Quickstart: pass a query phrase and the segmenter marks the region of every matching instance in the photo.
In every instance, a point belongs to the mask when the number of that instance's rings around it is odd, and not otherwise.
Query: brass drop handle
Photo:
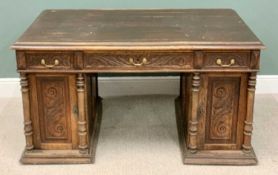
[[[47,68],[52,68],[59,65],[59,60],[55,59],[54,62],[54,63],[55,64],[51,65],[46,64],[45,60],[43,59],[41,59],[41,65],[45,66]]]
[[[135,66],[142,66],[146,64],[148,64],[148,62],[147,58],[143,57],[145,58],[143,58],[141,63],[135,63],[133,58],[129,58],[129,63]]]
[[[223,64],[221,59],[220,58],[216,60],[216,64],[222,67],[230,67],[235,64],[235,59],[231,59],[229,64]]]

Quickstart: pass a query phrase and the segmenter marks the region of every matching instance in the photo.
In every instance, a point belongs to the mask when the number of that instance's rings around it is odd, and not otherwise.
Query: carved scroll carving
[[[217,78],[209,78],[209,85],[208,89],[209,93],[208,104],[208,115],[206,119],[206,143],[232,143],[236,141],[237,120],[238,114],[237,115],[238,107],[240,80],[239,78],[227,78],[223,79],[215,77]]]
[[[38,77],[38,88],[41,92],[38,96],[40,103],[39,107],[40,111],[41,138],[43,142],[64,141],[69,142],[71,141],[70,120],[69,116],[67,112],[68,104],[69,100],[68,98],[67,83],[67,79],[63,77]]]

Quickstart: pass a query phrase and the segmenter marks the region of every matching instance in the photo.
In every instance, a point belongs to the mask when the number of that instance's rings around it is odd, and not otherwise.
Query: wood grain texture
[[[166,53],[160,52],[113,52],[109,53],[105,52],[84,52],[84,61],[85,69],[106,70],[104,69],[118,70],[116,69],[127,70],[144,70],[149,69],[153,70],[158,69],[160,70],[161,68],[166,69],[191,69],[193,66],[193,52],[164,52]],[[148,61],[144,64],[142,63],[144,58]],[[132,59],[132,62],[129,60]]]
[[[28,78],[26,74],[21,74],[20,77],[20,81],[22,96],[23,107],[24,113],[24,131],[26,142],[26,144],[25,149],[29,151],[33,149],[34,148],[33,139],[33,129],[31,117],[30,110],[30,102],[29,87],[29,83]]]
[[[20,160],[22,164],[85,164],[94,163],[96,154],[96,149],[98,141],[98,136],[99,134],[102,115],[102,105],[101,100],[99,97],[97,100],[96,117],[94,125],[92,127],[92,136],[90,140],[90,144],[88,153],[80,153],[79,149],[63,150],[44,150],[40,149],[26,150],[24,151]]]
[[[74,87],[75,79],[73,75],[57,74],[59,75],[49,74],[29,74],[31,85],[31,101],[32,119],[34,128],[35,148],[38,149],[73,149],[77,147],[76,117],[72,110],[73,107],[76,103],[76,96],[72,87]]]
[[[179,10],[45,10],[11,48],[16,49],[17,68],[21,76],[22,95],[24,110],[24,126],[26,141],[26,148],[22,156],[21,162],[30,164],[45,163],[94,163],[97,141],[101,119],[101,100],[98,96],[98,85],[97,80],[98,74],[103,72],[114,73],[122,72],[127,73],[162,73],[177,72],[181,75],[180,96],[176,102],[177,123],[181,148],[184,163],[196,164],[252,165],[258,163],[251,145],[251,141],[256,77],[260,67],[260,50],[265,47],[234,11],[227,9],[210,9]]]
[[[184,164],[203,165],[256,165],[258,161],[253,149],[252,149],[248,152],[247,153],[242,150],[225,150],[221,149],[213,150],[204,150],[201,148],[196,152],[192,153],[192,151],[188,149],[188,146],[185,141],[185,133],[186,129],[184,124],[184,115],[182,109],[182,102],[180,97],[175,100],[175,102],[176,116],[179,139],[180,146],[182,153],[182,159]]]
[[[215,69],[218,68],[224,69],[228,68],[231,69],[236,68],[245,69],[249,67],[250,61],[250,52],[244,52],[238,51],[236,52],[206,52],[204,58],[204,68],[210,69],[211,68]],[[236,62],[232,65],[227,67],[221,67],[221,66],[217,64],[217,59],[221,59],[223,65],[229,65],[231,60],[234,59],[235,61]]]
[[[84,65],[83,60],[83,52],[79,51],[75,52],[74,53],[74,59],[73,63],[74,61],[73,65],[74,63],[74,68],[79,70],[83,69]]]
[[[194,54],[194,68],[197,69],[201,69],[203,66],[204,56],[204,52],[202,51],[195,51]]]
[[[212,78],[214,79],[209,79],[209,87],[208,85],[210,96],[209,94],[210,100],[208,103],[208,115],[206,119],[206,143],[234,143],[236,139],[237,118],[239,94],[240,80],[239,78],[229,78],[223,80],[223,78],[218,79]]]
[[[255,74],[250,74],[248,78],[248,84],[247,101],[246,118],[244,122],[244,141],[242,146],[244,150],[244,151],[249,152],[252,150],[251,141],[252,132],[253,128],[253,118],[254,102],[255,94],[256,78],[256,74],[254,73]]]
[[[37,87],[40,92],[38,95],[39,109],[39,116],[41,139],[42,142],[57,142],[55,141],[62,142],[60,141],[67,142],[71,142],[71,122],[68,111],[69,111],[69,93],[67,87],[69,86],[67,77],[57,77],[53,78],[45,77],[37,77]]]
[[[74,73],[89,73],[112,72],[193,72],[198,70],[198,72],[257,72],[259,69],[259,52],[255,50],[248,51],[232,50],[216,50],[212,51],[204,50],[198,50],[194,51],[188,50],[166,50],[162,51],[156,50],[149,51],[145,50],[137,51],[116,51],[107,50],[103,51],[24,51],[17,51],[18,72],[26,73],[35,72],[39,73],[43,72],[48,73],[61,73],[65,72]],[[217,64],[217,59],[221,59],[221,65]],[[231,60],[235,60],[233,64],[229,66],[224,66],[230,64]],[[44,59],[46,66],[40,62]],[[57,65],[55,65],[55,61],[59,61]],[[53,67],[48,67],[49,65],[53,65]]]
[[[78,129],[79,141],[79,145],[80,153],[87,153],[88,149],[88,130],[86,117],[85,100],[85,84],[84,75],[82,74],[78,74],[77,77],[76,84],[77,88],[78,106]]]
[[[157,48],[162,49],[172,48],[177,49],[215,49],[224,48],[233,49],[237,48],[242,49],[260,49],[265,47],[237,14],[236,12],[230,9],[198,9],[192,10],[188,9],[178,10],[168,10],[163,10],[45,10],[41,14],[22,36],[13,44],[12,48],[17,49],[27,49],[74,50],[91,50],[112,49],[116,50],[123,49],[153,49]]]
[[[252,150],[247,154],[245,153],[241,150],[231,151],[219,150],[199,151],[195,154],[193,154],[185,149],[184,151],[184,155],[183,160],[184,164],[188,164],[209,165],[256,165],[257,163],[257,159],[255,154],[253,150]]]
[[[190,117],[188,121],[188,146],[189,150],[193,153],[196,153],[198,148],[197,146],[198,130],[198,110],[199,94],[200,78],[200,74],[198,73],[194,73],[192,76],[192,85],[191,92],[190,97],[191,95],[190,102],[191,106],[190,107]]]
[[[16,56],[17,68],[18,70],[25,69],[26,69],[26,63],[25,52],[23,51],[16,51]]]
[[[250,68],[255,69],[260,69],[260,51],[258,50],[253,50],[251,53],[251,55]]]
[[[246,100],[246,94],[247,78],[246,74],[232,73],[211,73],[209,74],[203,74],[202,79],[203,83],[200,88],[199,103],[199,124],[198,126],[199,130],[198,145],[201,149],[214,150],[220,149],[226,150],[230,150],[241,149],[241,147],[243,136],[242,129],[243,131],[243,124],[245,116]]]
[[[56,62],[54,61],[57,60],[59,61],[59,64],[50,69],[68,69],[72,68],[73,64],[73,53],[71,52],[27,52],[25,53],[26,59],[26,67],[29,69],[48,69],[43,65],[41,64],[41,60],[44,59],[46,64],[48,65],[52,65]]]

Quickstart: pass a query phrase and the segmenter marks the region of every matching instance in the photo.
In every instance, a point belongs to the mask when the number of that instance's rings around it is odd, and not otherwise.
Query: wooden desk
[[[101,116],[101,101],[98,95],[97,74],[103,72],[123,73],[142,72],[179,72],[181,76],[180,96],[176,99],[177,118],[184,164],[222,164],[245,165],[257,164],[257,160],[251,145],[254,98],[255,94],[256,74],[259,69],[260,50],[265,47],[234,11],[227,9],[217,10],[45,10],[20,38],[11,47],[16,50],[17,68],[21,78],[22,94],[24,110],[24,128],[26,140],[26,147],[21,159],[21,163],[90,163],[94,161],[97,138]]]

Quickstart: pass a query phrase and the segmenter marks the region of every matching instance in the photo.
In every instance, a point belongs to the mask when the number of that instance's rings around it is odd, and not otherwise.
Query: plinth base
[[[191,153],[188,149],[187,151],[185,144],[184,146],[183,155],[183,163],[186,164],[210,165],[256,165],[257,163],[257,159],[253,149],[250,152],[246,153],[244,151],[240,150],[199,150],[195,153]]]
[[[257,159],[253,149],[249,152],[248,153],[243,151],[244,150],[199,150],[198,149],[196,153],[192,153],[187,149],[185,134],[185,129],[184,125],[185,122],[182,117],[182,113],[180,105],[180,98],[178,97],[175,101],[176,113],[177,125],[179,137],[180,146],[182,153],[182,159],[184,164],[208,165],[256,165],[257,163]]]

